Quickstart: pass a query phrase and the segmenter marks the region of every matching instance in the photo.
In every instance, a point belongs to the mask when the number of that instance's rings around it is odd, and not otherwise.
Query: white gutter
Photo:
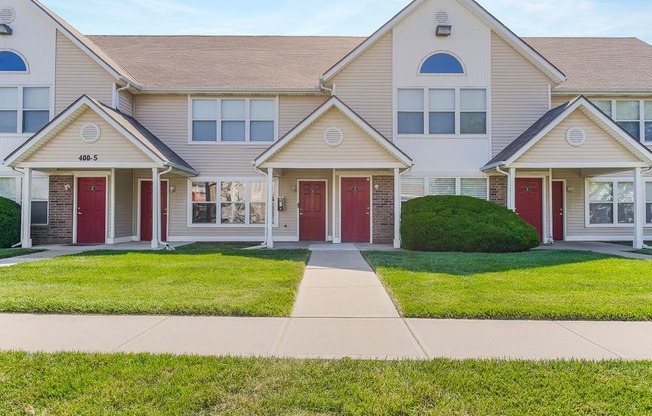
[[[131,87],[131,83],[127,82],[126,86],[115,90],[115,95],[113,98],[114,101],[112,107],[116,110],[118,110],[120,98],[120,92],[127,90]]]
[[[166,170],[158,173],[158,180],[159,190],[153,189],[155,195],[158,190],[159,198],[157,198],[157,205],[153,208],[160,213],[161,198],[160,195],[160,185],[162,182],[161,177],[166,174],[170,173],[173,169],[173,167],[170,167]],[[162,217],[157,223],[157,229],[158,227],[157,234],[158,242],[159,246],[164,245],[166,249],[170,249],[170,245],[168,243],[164,243],[161,238],[161,225]]]
[[[332,89],[325,86],[325,85],[322,79],[320,82],[320,86],[321,90],[329,92],[331,96],[334,96],[335,94],[335,84]]]
[[[267,215],[266,217],[265,232],[264,237],[264,241],[256,248],[267,248],[268,232],[267,221],[273,221],[273,218],[267,218]],[[266,177],[268,176],[267,172],[262,171],[262,170],[255,166],[255,162],[252,162],[253,165],[255,170],[262,175]],[[277,197],[278,199],[278,194]]]

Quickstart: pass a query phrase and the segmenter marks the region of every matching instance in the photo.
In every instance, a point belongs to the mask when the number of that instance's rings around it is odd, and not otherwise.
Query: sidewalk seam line
[[[407,327],[410,334],[416,343],[422,353],[423,353],[427,360],[431,360],[434,358],[428,352],[418,336],[417,336],[407,320],[403,317],[400,318],[404,325]]]
[[[554,323],[572,333],[583,339],[600,348],[614,355],[618,358],[623,360],[626,358],[619,354],[607,348],[588,338],[562,324],[561,322],[557,321],[553,321]]]
[[[111,351],[113,353],[117,352],[119,349],[123,347],[132,342],[143,335],[160,325],[171,318],[172,317],[168,316],[166,317],[165,317],[161,320],[145,330],[126,341]]]

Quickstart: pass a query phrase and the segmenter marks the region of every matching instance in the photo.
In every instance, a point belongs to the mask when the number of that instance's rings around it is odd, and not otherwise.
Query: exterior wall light
[[[567,192],[569,193],[573,193],[574,192],[574,188],[572,186],[568,186],[567,188]]]
[[[176,186],[171,186],[170,189],[170,193],[175,193],[177,189],[176,190]]]
[[[452,33],[452,26],[450,25],[438,25],[436,28],[436,36],[439,37],[447,37],[451,35]]]
[[[0,36],[9,36],[13,34],[13,29],[12,31],[11,27],[6,24],[0,24]]]

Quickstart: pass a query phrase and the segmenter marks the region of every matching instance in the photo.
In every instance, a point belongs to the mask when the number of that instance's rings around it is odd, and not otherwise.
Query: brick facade
[[[73,206],[74,176],[50,176],[49,181],[49,203],[48,226],[33,226],[31,231],[34,245],[55,244],[71,244],[73,241]]]
[[[373,183],[372,197],[373,209],[373,242],[376,244],[389,244],[393,243],[394,237],[394,180],[393,176],[373,176]],[[378,190],[374,189],[378,186]]]
[[[506,176],[492,176],[489,178],[490,194],[490,201],[503,206],[507,206],[507,187],[508,185]]]

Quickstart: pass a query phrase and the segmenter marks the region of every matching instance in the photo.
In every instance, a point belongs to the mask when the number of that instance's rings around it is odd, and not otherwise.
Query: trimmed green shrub
[[[541,240],[536,229],[527,223],[511,210],[491,202],[475,198],[462,196],[428,196],[407,201],[403,204],[401,232],[403,247],[409,250],[441,252],[482,252],[491,253],[522,252],[538,246]]]
[[[21,209],[20,205],[8,199],[0,197],[0,248],[9,248],[20,241],[21,217]]]

